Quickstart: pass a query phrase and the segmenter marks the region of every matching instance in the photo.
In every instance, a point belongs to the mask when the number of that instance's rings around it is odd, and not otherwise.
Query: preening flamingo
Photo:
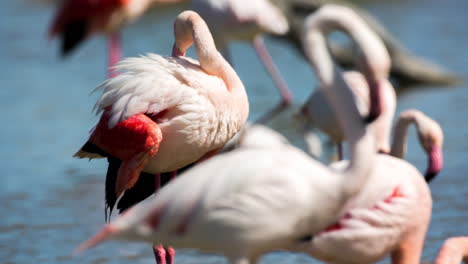
[[[468,263],[468,237],[453,237],[446,240],[441,248],[437,257],[434,264],[460,264],[463,260],[463,262]]]
[[[345,170],[334,170],[309,157],[306,153],[288,144],[280,144],[271,148],[260,147],[242,148],[216,156],[187,171],[161,189],[158,194],[129,209],[126,213],[109,224],[98,234],[80,246],[79,252],[107,239],[120,239],[170,244],[180,248],[194,248],[202,251],[222,253],[230,259],[231,263],[256,263],[261,255],[272,250],[288,248],[299,243],[305,243],[325,230],[340,217],[349,200],[360,192],[367,183],[368,175],[372,173],[374,161],[377,157],[374,134],[369,131],[365,123],[374,120],[379,113],[378,85],[371,85],[377,95],[372,97],[370,116],[364,119],[360,115],[350,90],[342,78],[340,71],[331,63],[316,69],[333,106],[337,109],[337,113],[351,147],[351,162]],[[392,193],[380,193],[386,197]]]
[[[153,53],[139,58],[128,58],[117,64],[118,75],[106,81],[101,87],[103,93],[96,105],[98,113],[103,112],[100,120],[94,129],[88,141],[74,156],[81,158],[108,157],[109,165],[106,181],[106,213],[110,209],[109,215],[117,200],[125,191],[130,190],[137,182],[142,171],[153,174],[173,171],[213,154],[240,130],[246,121],[249,109],[247,97],[243,84],[234,70],[216,49],[207,25],[196,13],[188,11],[182,13],[176,18],[174,26],[175,43],[173,48],[175,57],[164,57]],[[182,56],[193,42],[199,61]]]
[[[371,161],[374,167],[368,180],[357,195],[348,200],[342,216],[335,224],[319,234],[313,234],[310,241],[298,242],[296,246],[290,249],[307,253],[316,258],[329,263],[375,263],[390,253],[393,263],[405,264],[418,263],[420,258],[425,236],[430,219],[432,202],[429,189],[422,176],[412,165],[403,160],[379,153],[376,158]],[[320,73],[333,63],[327,49],[325,34],[334,30],[340,30],[348,34],[351,38],[360,48],[359,56],[366,57],[360,62],[365,62],[362,66],[370,72],[380,73],[375,75],[374,84],[378,86],[387,79],[390,59],[381,41],[351,9],[333,5],[328,5],[323,7],[313,15],[307,18],[303,41],[309,58],[319,73],[319,79],[324,80]],[[349,162],[342,161],[331,165],[335,169],[339,171],[349,166]],[[364,73],[368,80],[368,73]]]
[[[121,58],[121,52],[119,36],[119,31],[121,27],[133,21],[140,16],[151,6],[155,4],[162,4],[180,2],[184,0],[63,0],[56,13],[49,30],[49,35],[52,37],[59,35],[62,41],[61,52],[63,56],[67,55],[72,51],[85,39],[95,33],[103,33],[107,35],[109,40],[108,49],[109,55],[109,74],[113,73],[110,67],[116,64]]]
[[[229,43],[233,41],[247,41],[252,43],[257,54],[271,76],[280,93],[282,100],[272,113],[264,117],[266,119],[274,113],[281,110],[292,102],[292,95],[286,83],[278,70],[266,48],[263,41],[262,34],[266,33],[279,35],[286,34],[289,28],[288,23],[286,18],[277,7],[270,3],[269,0],[192,0],[193,9],[199,13],[207,23],[213,33],[215,39],[216,45],[225,57],[230,61],[230,56],[228,48]]]

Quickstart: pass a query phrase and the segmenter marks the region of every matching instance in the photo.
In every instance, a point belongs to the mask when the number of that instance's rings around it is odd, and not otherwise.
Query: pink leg
[[[120,36],[118,32],[114,32],[116,33],[112,33],[109,37],[108,44],[108,75],[109,77],[113,77],[117,75],[118,73],[113,70],[112,68],[116,63],[120,61],[122,57],[121,53],[120,40]]]
[[[292,103],[292,96],[290,91],[287,85],[273,61],[272,58],[265,47],[263,40],[261,36],[257,36],[254,40],[253,45],[260,59],[271,76],[280,93],[282,100],[281,105],[286,106]]]
[[[153,245],[153,251],[155,258],[157,264],[166,264],[166,252],[165,248],[161,245]]]
[[[167,264],[174,264],[175,253],[175,249],[172,247],[165,247],[166,253],[166,260]]]

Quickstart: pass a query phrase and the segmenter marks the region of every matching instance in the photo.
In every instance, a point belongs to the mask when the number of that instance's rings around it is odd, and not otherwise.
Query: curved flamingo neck
[[[229,96],[229,100],[225,100],[224,96],[212,96],[213,103],[218,105],[220,111],[228,111],[231,119],[231,123],[238,129],[243,126],[248,117],[249,107],[247,95],[243,84],[235,71],[217,50],[214,41],[207,25],[199,15],[192,11],[183,11],[176,19],[174,26],[175,42],[173,50],[173,55],[181,54],[185,54],[186,50],[193,44],[201,67],[207,74],[216,76],[222,79],[226,85]]]
[[[350,87],[345,82],[341,71],[333,62],[327,48],[325,34],[332,30],[341,30],[348,34],[357,45],[362,56],[359,65],[369,84],[370,89],[379,89],[375,84],[379,77],[371,73],[369,61],[377,60],[388,55],[383,45],[373,33],[352,13],[345,9],[335,7],[329,9],[323,8],[315,15],[308,18],[306,22],[306,31],[304,35],[303,45],[305,52],[317,75],[325,94],[336,111],[337,117],[344,131],[345,139],[350,143],[350,164],[345,173],[354,177],[345,177],[345,192],[352,195],[359,191],[370,173],[376,154],[376,147],[374,135],[367,132],[366,125],[360,115]],[[371,99],[371,105],[379,102]],[[377,51],[381,51],[385,55],[380,55]],[[370,90],[371,94],[376,91]]]
[[[198,14],[192,11],[183,11],[177,18],[174,27],[175,37],[176,41],[175,46],[180,52],[181,54],[185,54],[186,50],[193,44],[201,67],[204,71],[211,75],[215,75],[224,80],[227,86],[230,91],[237,90],[245,91],[243,84],[235,71],[231,66],[218,51],[208,26]]]
[[[408,129],[409,125],[416,121],[415,115],[411,113],[411,114],[400,115],[394,128],[393,135],[392,145],[390,154],[395,157],[403,159],[405,157],[407,148],[407,139]]]

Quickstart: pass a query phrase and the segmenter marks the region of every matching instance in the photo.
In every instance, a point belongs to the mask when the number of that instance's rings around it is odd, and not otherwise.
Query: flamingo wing
[[[157,153],[159,145],[162,140],[162,133],[158,125],[150,118],[144,114],[138,114],[120,122],[112,128],[109,128],[108,122],[110,116],[108,112],[104,112],[99,122],[93,131],[87,143],[74,156],[81,158],[94,158],[96,155],[108,157],[109,165],[106,180],[106,211],[113,208],[118,197],[125,191],[133,187],[138,180],[143,169],[153,155]],[[89,154],[90,149],[94,151]]]
[[[98,113],[109,109],[110,116],[109,127],[113,127],[118,123],[138,113],[145,113],[158,122],[164,122],[160,115],[177,107],[183,109],[185,104],[188,112],[193,111],[192,107],[206,107],[210,104],[203,93],[208,93],[209,90],[219,90],[226,85],[220,78],[208,75],[201,69],[197,61],[186,58],[180,58],[165,57],[155,54],[148,54],[144,56],[135,58],[128,58],[118,63],[115,68],[120,74],[105,82],[96,89],[103,89],[103,93],[95,107]],[[183,114],[184,110],[182,110],[176,114]]]

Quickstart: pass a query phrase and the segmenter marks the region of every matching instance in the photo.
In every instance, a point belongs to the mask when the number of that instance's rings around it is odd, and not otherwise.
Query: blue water
[[[77,257],[71,257],[72,249],[103,225],[103,195],[105,168],[105,161],[88,162],[71,157],[87,138],[88,132],[97,119],[91,111],[98,94],[88,95],[105,78],[106,44],[102,37],[95,37],[88,41],[66,61],[58,58],[58,42],[47,40],[46,33],[53,11],[53,5],[31,0],[18,0],[0,2],[0,106],[2,127],[0,131],[0,165],[2,181],[0,188],[1,211],[0,224],[0,263],[154,263],[150,246],[139,244],[109,243]],[[468,235],[468,188],[465,183],[468,148],[468,122],[465,116],[468,112],[468,91],[463,84],[452,88],[436,87],[413,90],[399,97],[398,111],[416,107],[440,122],[445,132],[445,167],[439,178],[432,183],[434,206],[432,221],[425,246],[423,260],[432,260],[445,237],[457,235]],[[369,2],[365,6],[375,15],[412,51],[453,70],[468,80],[468,33],[465,0],[428,0],[422,1],[401,0]],[[148,52],[169,54],[172,46],[172,21],[180,8],[155,10],[123,31],[123,47],[125,56],[134,56]],[[261,64],[256,59],[253,49],[245,44],[235,44],[232,51],[235,67],[248,89],[251,105],[251,119],[255,118],[275,104],[279,98]],[[315,82],[310,69],[287,45],[267,38],[267,45],[295,96],[298,106],[314,88]],[[318,263],[302,254],[272,253],[263,258],[263,263]],[[191,251],[184,251],[177,255],[177,263],[221,263],[225,261],[223,257],[199,254]],[[412,130],[409,146],[408,160],[421,169],[425,166],[425,159]],[[288,121],[275,121],[275,126],[285,131]]]

